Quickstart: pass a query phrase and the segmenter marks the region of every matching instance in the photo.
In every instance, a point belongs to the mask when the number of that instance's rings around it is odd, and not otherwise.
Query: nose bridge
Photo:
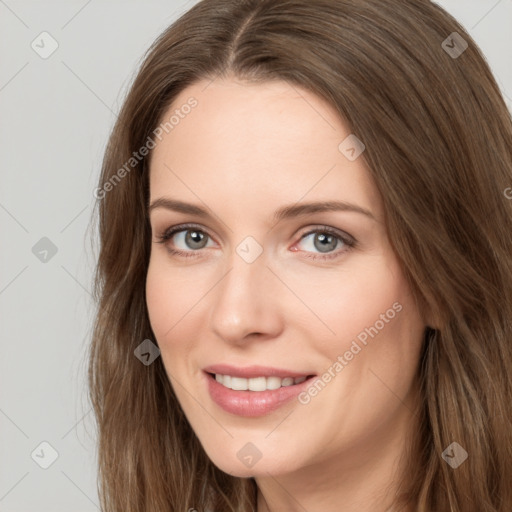
[[[256,254],[256,248],[250,240],[241,243],[234,250],[229,261],[229,269],[217,286],[214,296],[214,303],[211,314],[211,328],[217,335],[226,340],[234,342],[241,341],[249,334],[254,333],[275,335],[279,327],[279,311],[276,307],[276,291],[272,283],[273,276],[267,267],[267,261],[263,252]]]

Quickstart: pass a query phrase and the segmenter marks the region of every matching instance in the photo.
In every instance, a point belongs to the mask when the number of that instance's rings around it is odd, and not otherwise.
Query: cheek
[[[185,363],[188,359],[187,355],[192,348],[190,343],[183,343],[183,340],[192,339],[192,333],[185,331],[188,325],[186,313],[190,306],[186,307],[189,300],[183,296],[189,288],[180,285],[176,272],[170,271],[165,262],[160,262],[156,259],[150,261],[146,279],[146,301],[149,319],[155,338],[155,342],[159,348],[163,366],[180,402],[186,397],[180,397],[180,386],[176,384],[175,379],[179,382],[183,382],[184,377],[187,373],[187,368]],[[185,321],[180,321],[183,316]]]
[[[179,319],[189,320],[194,306],[205,292],[200,283],[205,283],[203,279],[196,279],[192,281],[190,275],[171,266],[164,256],[159,254],[151,257],[146,278],[146,302],[151,325],[154,333],[160,343],[168,343],[187,322]]]
[[[347,279],[320,311],[321,317],[335,333],[315,337],[315,350],[321,352],[326,361],[321,380],[325,383],[318,386],[320,391],[303,397],[304,403],[311,400],[308,406],[311,417],[325,416],[329,409],[324,435],[337,447],[342,439],[360,448],[368,443],[368,436],[394,421],[407,409],[401,401],[407,401],[417,369],[424,326],[402,274],[387,266],[376,262],[373,271],[358,273],[357,280]],[[337,404],[333,408],[328,404]]]
[[[191,356],[198,347],[202,335],[201,331],[204,325],[204,316],[207,306],[206,295],[212,286],[212,276],[207,274],[209,270],[199,270],[195,267],[183,268],[178,268],[172,265],[165,254],[157,253],[151,256],[146,278],[146,302],[150,324],[161,352],[162,361],[169,376],[176,376],[181,382],[189,372],[196,371],[188,367],[193,359]],[[179,395],[179,388],[175,391]]]
[[[190,349],[185,343],[178,343],[178,339],[187,339],[188,333],[182,331],[187,326],[187,321],[179,321],[186,313],[185,305],[190,301],[184,296],[189,288],[181,286],[174,277],[175,273],[165,269],[165,265],[159,265],[150,260],[146,281],[146,301],[151,327],[156,338],[156,342],[160,349],[163,364],[168,374],[175,375],[180,369],[175,367],[176,362],[184,360],[183,353]],[[181,357],[174,357],[180,353]]]
[[[159,271],[153,260],[151,259],[146,279],[146,302],[151,326],[156,337],[160,342],[163,335],[172,325],[169,321],[169,316],[166,312],[174,311],[176,305],[175,294],[169,292],[168,284],[166,278]]]
[[[368,334],[366,329],[370,329],[377,323],[377,330],[386,331],[399,315],[398,310],[403,309],[403,301],[407,296],[407,289],[399,268],[381,254],[352,261],[341,272],[339,269],[320,272],[316,271],[312,276],[295,277],[291,287],[294,289],[316,318],[309,314],[307,316],[310,331],[315,331],[314,339],[317,347],[331,358],[348,349],[353,339],[359,335],[362,341]],[[301,309],[301,318],[305,317]]]

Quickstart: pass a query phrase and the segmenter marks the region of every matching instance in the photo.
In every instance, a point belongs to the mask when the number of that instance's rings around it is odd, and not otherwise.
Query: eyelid
[[[300,240],[305,237],[313,233],[322,232],[331,234],[339,238],[348,242],[356,242],[355,238],[349,234],[341,230],[327,225],[320,224],[318,225],[313,225],[308,227],[307,231],[306,231],[300,235]]]
[[[179,232],[193,229],[197,229],[199,231],[206,233],[210,238],[214,239],[204,227],[198,224],[192,223],[185,223],[171,226],[165,229],[157,238],[168,238]]]

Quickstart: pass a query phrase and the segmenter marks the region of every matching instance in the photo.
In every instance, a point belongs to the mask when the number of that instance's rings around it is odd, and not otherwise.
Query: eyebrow
[[[354,204],[342,201],[327,201],[323,202],[314,202],[295,204],[285,206],[275,211],[273,218],[275,222],[304,215],[322,212],[337,211],[355,212],[366,216],[375,221],[376,219],[372,212],[364,208]],[[169,198],[161,197],[152,202],[148,210],[148,214],[158,208],[162,208],[186,214],[195,215],[201,217],[211,217],[208,211],[200,206]]]

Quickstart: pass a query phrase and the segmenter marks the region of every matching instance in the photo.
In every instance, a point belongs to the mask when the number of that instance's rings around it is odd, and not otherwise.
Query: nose
[[[215,288],[212,297],[214,303],[210,318],[210,327],[215,335],[232,344],[245,344],[251,339],[270,339],[278,336],[283,329],[283,310],[280,306],[280,293],[279,286],[283,286],[267,266],[267,262],[263,254],[250,264],[245,261],[235,252],[230,261],[231,265],[228,271]]]

